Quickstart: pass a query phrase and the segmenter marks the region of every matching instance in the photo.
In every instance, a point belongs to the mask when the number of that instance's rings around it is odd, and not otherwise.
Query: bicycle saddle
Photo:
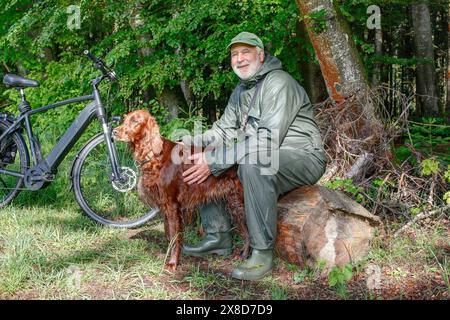
[[[19,88],[33,87],[37,87],[39,86],[39,82],[38,81],[22,77],[17,75],[11,74],[5,74],[4,78],[3,79],[3,83],[8,86]]]

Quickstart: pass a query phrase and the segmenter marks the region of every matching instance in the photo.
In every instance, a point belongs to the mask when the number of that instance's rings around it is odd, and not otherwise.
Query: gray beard
[[[251,69],[249,74],[246,76],[242,76],[240,73],[239,68],[236,67],[238,66],[232,66],[232,68],[236,75],[242,80],[247,80],[251,78],[258,72],[262,65],[262,63],[258,61],[257,62],[255,66],[251,65],[250,66]]]

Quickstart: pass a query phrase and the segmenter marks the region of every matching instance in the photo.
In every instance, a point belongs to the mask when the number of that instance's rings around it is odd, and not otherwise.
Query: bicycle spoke
[[[146,221],[147,217],[153,217],[156,212],[140,201],[137,191],[138,171],[130,150],[126,144],[121,142],[114,142],[117,153],[117,158],[122,179],[121,181],[110,180],[112,173],[108,150],[104,141],[94,146],[87,155],[83,156],[83,162],[80,172],[79,185],[80,193],[83,197],[83,201],[89,208],[87,212],[92,216],[101,218],[112,222],[112,224],[121,223],[131,223],[134,221]]]
[[[2,140],[2,147],[0,151],[0,168],[6,170],[23,174],[27,168],[28,160],[26,150],[26,146],[19,133],[14,133],[4,138],[8,141]],[[23,180],[24,179],[3,173],[0,176],[0,207],[4,207],[11,202],[22,188]],[[6,127],[4,123],[0,123],[0,135]]]

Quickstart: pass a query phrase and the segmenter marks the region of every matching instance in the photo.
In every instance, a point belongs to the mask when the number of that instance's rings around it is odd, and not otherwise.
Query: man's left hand
[[[205,155],[202,151],[201,153],[196,153],[187,158],[190,160],[194,160],[195,165],[194,165],[187,170],[183,172],[183,181],[190,185],[196,182],[199,184],[206,180],[211,174],[211,172],[206,161]]]

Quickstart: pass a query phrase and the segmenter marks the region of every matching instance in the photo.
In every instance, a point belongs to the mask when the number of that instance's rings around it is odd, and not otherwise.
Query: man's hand
[[[183,181],[190,185],[196,182],[199,184],[206,180],[211,174],[210,170],[207,164],[205,156],[203,152],[199,153],[196,153],[187,158],[190,160],[194,160],[195,165],[183,172]]]

